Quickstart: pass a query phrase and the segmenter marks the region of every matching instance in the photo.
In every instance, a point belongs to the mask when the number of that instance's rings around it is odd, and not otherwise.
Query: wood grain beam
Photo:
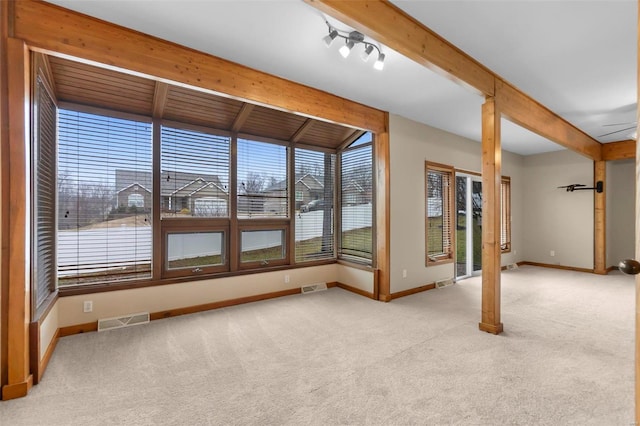
[[[480,330],[499,335],[504,330],[501,321],[501,256],[500,235],[501,227],[500,220],[501,198],[501,145],[500,124],[501,116],[495,98],[488,98],[482,106],[482,244],[482,306],[481,321],[479,325]]]
[[[168,98],[169,86],[167,83],[156,81],[154,90],[153,105],[153,118],[162,118],[164,111]]]
[[[0,390],[8,381],[8,369],[7,365],[8,349],[8,338],[7,334],[8,326],[8,296],[9,292],[8,267],[8,247],[5,243],[9,227],[8,221],[9,217],[6,201],[8,197],[8,184],[9,180],[8,165],[9,131],[8,62],[8,42],[10,22],[9,18],[11,15],[10,8],[13,4],[12,2],[0,1],[0,194],[2,202],[0,206],[0,238],[2,242],[0,252]]]
[[[602,145],[602,160],[608,161],[612,161],[626,159],[634,159],[636,152],[636,140],[625,140],[623,141],[604,143]]]
[[[33,48],[54,55],[68,55],[92,63],[96,63],[189,87],[200,88],[239,99],[311,117],[319,117],[335,123],[377,132],[384,131],[384,115],[382,111],[315,89],[236,64],[229,61],[71,11],[48,3],[30,0],[15,2],[15,13],[14,34]]]
[[[367,132],[365,132],[360,130],[356,130],[351,134],[343,141],[340,144],[336,150],[340,151],[346,148],[354,142]]]
[[[594,161],[594,187],[598,181],[603,181],[603,192],[599,193],[594,190],[594,273],[603,275],[607,274],[606,255],[606,166],[606,161]]]
[[[375,243],[377,278],[377,291],[379,300],[387,301],[391,300],[390,277],[390,142],[389,131],[377,133],[374,137],[374,155],[376,179],[375,180],[375,195],[376,193],[375,206]],[[389,113],[385,113],[385,127],[388,128]]]
[[[635,423],[640,425],[640,273],[635,278],[636,289],[635,294],[635,377]],[[640,183],[640,151],[640,144],[636,144],[636,151],[635,157],[636,161],[635,174],[635,239],[635,259],[640,260]],[[636,46],[637,60],[637,87],[636,100],[640,99],[640,7],[638,7],[637,24],[637,42]],[[637,132],[640,132],[640,110],[638,107],[636,113]]]
[[[248,103],[244,103],[241,109],[235,118],[232,126],[231,131],[235,133],[239,132],[246,121],[255,107],[253,104]]]
[[[304,123],[295,133],[291,138],[291,142],[295,143],[299,142],[299,141],[309,129],[313,126],[314,122],[315,121],[311,119],[307,119]]]
[[[8,139],[2,141],[3,168],[8,168],[8,175],[3,175],[3,179],[8,179],[8,193],[2,193],[2,209],[3,215],[10,213],[8,231],[2,235],[2,248],[8,247],[8,281],[7,378],[7,382],[2,388],[2,400],[25,396],[32,384],[29,355],[29,336],[31,299],[29,277],[30,260],[27,255],[29,244],[29,203],[27,159],[29,155],[29,119],[30,67],[29,52],[27,46],[20,40],[9,38],[7,42],[8,112],[8,122],[9,128]]]
[[[529,130],[553,141],[573,151],[581,154],[595,161],[601,160],[602,145],[597,141],[566,121],[507,82],[496,79],[496,100],[499,104],[503,116],[513,122]]]
[[[483,95],[492,96],[494,89],[494,77],[492,72],[458,48],[389,2],[383,1],[304,0],[310,5],[350,26],[418,63]]]
[[[387,1],[378,0],[345,1],[339,0],[304,0],[309,4],[343,22],[422,65],[486,96],[496,96],[503,114],[516,123],[559,144],[595,160],[600,160],[600,143],[575,127],[512,85],[506,82],[499,76],[428,28]]]

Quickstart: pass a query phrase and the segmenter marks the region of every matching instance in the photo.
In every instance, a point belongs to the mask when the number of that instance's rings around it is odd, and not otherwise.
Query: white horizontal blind
[[[282,145],[239,139],[237,143],[237,164],[238,218],[257,218],[274,217],[285,218],[289,217],[288,204],[287,153],[287,148]]]
[[[501,250],[506,251],[510,250],[511,242],[511,223],[510,189],[510,178],[503,178],[501,182],[501,237],[500,242],[501,246]]]
[[[59,113],[58,168],[58,277],[60,287],[101,282],[112,282],[140,278],[149,278],[151,269],[152,226],[151,221],[152,179],[152,128],[150,123],[60,109]]]
[[[452,255],[451,211],[452,173],[448,171],[428,169],[426,182],[427,192],[426,206],[427,218],[427,255],[430,261],[435,261]]]
[[[341,153],[341,219],[340,256],[355,257],[367,262],[371,261],[373,252],[372,241],[373,199],[373,164],[372,159],[373,149],[371,143],[361,144],[362,139],[356,142],[357,146]],[[369,132],[362,137],[371,137]]]
[[[43,301],[55,290],[56,272],[55,244],[56,240],[56,198],[56,106],[40,77],[38,75],[36,89],[36,109],[34,154],[34,195],[35,237],[36,241],[34,269],[35,293],[36,308],[40,306]]]
[[[295,148],[295,208],[297,212],[295,219],[295,262],[300,262],[334,257],[333,209],[334,189],[335,154]]]
[[[229,217],[229,190],[230,138],[226,136],[221,136],[189,130],[167,127],[163,126],[161,132],[161,209],[163,217]]]

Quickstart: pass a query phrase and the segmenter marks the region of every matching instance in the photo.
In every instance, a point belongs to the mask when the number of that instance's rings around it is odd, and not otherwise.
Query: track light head
[[[327,47],[330,47],[333,41],[338,35],[338,34],[337,30],[333,29],[330,28],[330,31],[328,35],[323,38],[324,41]]]
[[[366,62],[375,49],[378,53],[378,57],[374,65],[375,70],[383,70],[385,56],[381,51],[380,47],[365,40],[365,36],[361,33],[355,30],[347,33],[346,31],[338,30],[326,21],[325,22],[328,28],[328,35],[322,38],[327,47],[331,46],[334,40],[338,37],[344,39],[345,43],[344,45],[340,47],[339,52],[343,58],[347,58],[353,48],[357,44],[364,44],[364,50],[361,54],[362,60]]]
[[[385,54],[381,53],[379,53],[378,58],[374,64],[374,68],[377,70],[383,70],[384,66]]]
[[[371,54],[374,48],[373,45],[369,44],[367,44],[365,49],[362,53],[361,56],[362,60],[366,62]]]
[[[339,53],[341,54],[343,58],[347,58],[349,55],[351,50],[354,46],[355,45],[354,41],[350,40],[347,40],[344,46],[343,46],[339,49]]]

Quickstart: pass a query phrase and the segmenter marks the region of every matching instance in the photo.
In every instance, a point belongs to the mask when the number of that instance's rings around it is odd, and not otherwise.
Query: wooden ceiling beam
[[[386,0],[345,1],[341,0],[304,0],[309,4],[422,65],[487,97],[495,97],[503,114],[516,123],[565,147],[587,156],[594,160],[599,160],[601,155],[601,144],[512,85],[508,84],[499,76],[446,40]]]
[[[167,83],[156,81],[155,86],[153,100],[153,118],[162,118],[164,111],[168,98],[169,86]]]
[[[251,113],[255,107],[255,105],[247,103],[244,103],[241,109],[238,113],[232,125],[232,132],[236,133],[240,131],[242,127],[249,117]]]
[[[452,44],[388,1],[304,0],[308,4],[350,26],[420,64],[485,96],[492,96],[494,91],[494,75],[490,70]]]
[[[636,156],[636,148],[637,142],[634,140],[625,140],[621,141],[606,143],[602,143],[602,160],[606,161],[610,161],[626,159],[634,159]]]
[[[596,161],[601,160],[602,152],[602,144],[566,121],[510,84],[497,78],[496,85],[496,100],[505,118],[529,130]]]
[[[362,136],[365,132],[360,130],[356,130],[351,134],[338,146],[337,151],[340,151],[346,148]]]
[[[314,122],[315,121],[311,119],[307,119],[303,125],[299,128],[291,138],[291,142],[296,143],[298,143],[300,140],[309,129],[313,126]]]
[[[376,133],[386,131],[384,112],[337,96],[233,63],[229,61],[103,21],[41,1],[25,0],[13,3],[15,14],[13,22],[14,37],[24,40],[31,48],[62,57],[66,55],[92,63],[97,63],[182,86],[199,88],[258,104],[309,117],[319,117],[338,124],[369,130]]]

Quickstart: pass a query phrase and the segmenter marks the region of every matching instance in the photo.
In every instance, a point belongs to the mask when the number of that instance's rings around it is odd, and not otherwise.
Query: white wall
[[[594,192],[590,190],[568,192],[557,187],[577,183],[593,186],[593,161],[569,150],[527,156],[524,161],[524,224],[524,259],[528,261],[572,267],[594,269]],[[556,256],[550,255],[553,250]]]
[[[424,173],[425,161],[447,164],[466,171],[481,172],[481,144],[477,142],[391,114],[390,121],[391,238],[391,292],[395,293],[417,287],[454,276],[454,264],[449,264],[425,267],[425,180]],[[503,175],[511,177],[512,193],[512,252],[502,256],[502,265],[523,260],[522,253],[522,172],[523,157],[512,153],[503,152],[502,157]],[[403,278],[401,272],[406,269],[407,277]]]
[[[130,313],[145,312],[159,312],[172,309],[187,307],[298,288],[305,285],[321,282],[334,282],[338,280],[338,264],[330,264],[319,266],[261,273],[183,283],[73,296],[59,298],[57,304],[58,327],[62,327],[93,322],[101,318],[114,317]],[[93,313],[83,313],[83,304],[85,300],[93,300]],[[284,275],[289,275],[290,283],[284,282]],[[355,286],[366,288],[360,281]],[[371,286],[367,291],[373,291]]]
[[[635,228],[635,160],[630,159],[607,162],[606,177],[606,194],[607,198],[606,213],[607,239],[606,243],[607,259],[606,266],[616,266],[620,260],[628,258],[635,258]]]

